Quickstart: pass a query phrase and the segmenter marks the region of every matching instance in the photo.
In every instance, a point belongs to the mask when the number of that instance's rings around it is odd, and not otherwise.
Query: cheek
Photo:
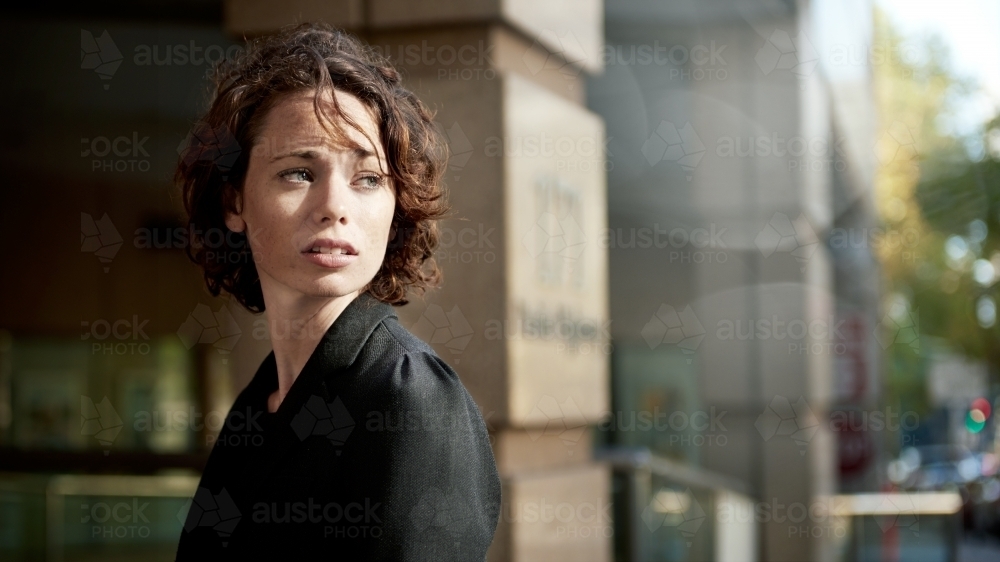
[[[252,234],[251,245],[259,264],[273,262],[275,257],[288,254],[288,250],[292,247],[292,235],[294,231],[294,205],[290,206],[279,197],[266,198],[261,196],[259,191],[249,188],[245,209],[243,216]]]
[[[385,258],[389,235],[395,207],[395,198],[391,192],[387,192],[386,196],[365,205],[366,209],[363,228],[371,260],[368,267],[378,269]]]
[[[288,214],[285,210],[286,204],[280,197],[269,196],[263,193],[264,190],[254,190],[252,194],[252,198],[248,201],[247,210],[250,216],[250,220],[254,221],[258,224],[258,228],[270,229],[274,227],[279,227]]]
[[[386,196],[381,199],[377,205],[373,205],[372,215],[370,219],[371,224],[368,230],[372,241],[382,247],[386,245],[389,232],[390,232],[395,208],[395,196],[390,192],[386,192]]]
[[[392,218],[396,210],[396,196],[390,192],[386,194],[379,207],[378,217],[376,221],[378,224],[378,241],[383,247],[389,242],[389,232],[392,227]]]

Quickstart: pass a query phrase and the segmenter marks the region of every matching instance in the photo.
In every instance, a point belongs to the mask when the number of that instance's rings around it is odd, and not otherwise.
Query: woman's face
[[[371,281],[383,263],[395,206],[395,196],[378,130],[373,113],[353,95],[340,91],[335,91],[341,110],[358,124],[376,144],[345,122],[340,123],[342,130],[365,150],[335,146],[331,135],[318,120],[313,107],[313,91],[303,91],[287,95],[276,103],[266,116],[251,152],[238,214],[227,215],[226,224],[232,231],[246,232],[265,294],[332,298],[354,293]],[[324,99],[332,103],[329,92]]]

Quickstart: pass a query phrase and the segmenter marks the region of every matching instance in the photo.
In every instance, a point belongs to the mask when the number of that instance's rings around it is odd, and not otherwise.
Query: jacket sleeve
[[[387,431],[388,463],[384,493],[383,530],[377,558],[409,561],[484,560],[499,521],[501,497],[500,482],[486,427],[478,408],[452,369],[436,355],[426,352],[411,352],[402,356],[393,366],[390,403],[402,424],[397,430]]]

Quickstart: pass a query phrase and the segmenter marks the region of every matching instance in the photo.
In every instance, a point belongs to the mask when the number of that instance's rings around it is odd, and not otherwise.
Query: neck
[[[262,279],[262,288],[265,298],[269,332],[277,368],[278,388],[271,400],[274,411],[281,403],[308,360],[325,334],[348,305],[359,296],[360,292],[356,291],[343,296],[318,298],[277,290],[268,291]]]

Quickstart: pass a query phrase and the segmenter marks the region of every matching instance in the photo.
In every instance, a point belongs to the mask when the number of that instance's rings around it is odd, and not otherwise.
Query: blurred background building
[[[118,2],[52,13],[39,6],[6,7],[0,35],[10,80],[0,93],[5,107],[1,228],[8,262],[0,281],[0,556],[6,560],[171,559],[199,474],[229,406],[270,350],[266,323],[226,298],[211,298],[184,252],[189,236],[171,175],[192,125],[206,106],[210,65],[240,51],[242,38],[268,33],[292,22],[320,20],[348,29],[394,60],[417,95],[433,109],[452,153],[446,179],[456,216],[442,223],[444,287],[397,310],[400,320],[455,368],[484,413],[503,482],[504,506],[490,560],[946,560],[988,554],[1000,499],[992,408],[998,391],[994,288],[1000,265],[993,243],[1000,214],[997,167],[1000,139],[995,123],[966,135],[948,132],[940,120],[970,86],[950,73],[939,44],[907,43],[869,0],[544,0],[288,0]]]

